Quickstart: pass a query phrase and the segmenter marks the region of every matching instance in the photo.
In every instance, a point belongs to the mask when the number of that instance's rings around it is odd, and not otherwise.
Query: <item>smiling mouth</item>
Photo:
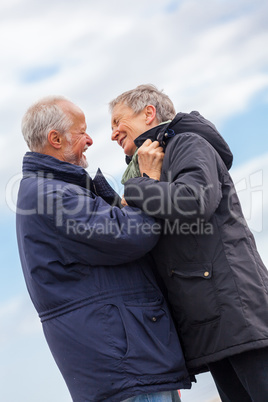
[[[124,137],[119,141],[119,145],[123,148],[123,143],[126,137]]]

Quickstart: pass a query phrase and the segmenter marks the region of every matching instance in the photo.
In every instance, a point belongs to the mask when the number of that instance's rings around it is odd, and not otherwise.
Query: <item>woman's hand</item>
[[[147,139],[139,149],[138,152],[138,161],[141,174],[145,173],[151,178],[156,180],[160,180],[162,166],[164,155],[163,148],[159,146],[159,142],[157,141],[152,142],[150,139]]]
[[[121,204],[123,207],[128,206],[128,205],[124,197],[124,194],[121,199]]]

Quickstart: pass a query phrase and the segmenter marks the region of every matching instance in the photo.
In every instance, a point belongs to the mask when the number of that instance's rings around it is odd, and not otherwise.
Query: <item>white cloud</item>
[[[104,172],[119,178],[125,167],[123,154],[118,145],[110,142],[110,118],[107,105],[110,100],[121,92],[142,83],[152,82],[169,94],[178,111],[198,110],[218,126],[226,118],[244,110],[259,92],[268,87],[268,54],[264,50],[268,41],[268,28],[264,17],[268,10],[267,2],[259,0],[254,3],[240,0],[236,2],[205,0],[201,3],[196,0],[182,1],[176,4],[162,0],[144,2],[140,0],[127,2],[89,1],[81,0],[77,2],[50,1],[45,4],[26,0],[20,1],[13,0],[13,3],[1,2],[0,35],[6,39],[0,43],[2,62],[0,68],[1,93],[0,98],[0,192],[4,195],[5,187],[12,177],[20,172],[23,154],[28,151],[20,132],[20,121],[26,109],[33,101],[47,94],[63,94],[82,107],[87,116],[88,130],[94,140],[94,146],[88,150],[89,170],[94,172],[99,165]],[[42,80],[27,82],[28,75],[46,67],[56,71]]]

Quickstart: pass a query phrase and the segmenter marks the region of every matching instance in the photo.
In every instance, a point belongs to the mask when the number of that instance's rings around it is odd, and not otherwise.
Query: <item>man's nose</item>
[[[93,141],[91,137],[87,134],[86,134],[88,139],[87,142],[88,146],[91,146],[93,143]]]

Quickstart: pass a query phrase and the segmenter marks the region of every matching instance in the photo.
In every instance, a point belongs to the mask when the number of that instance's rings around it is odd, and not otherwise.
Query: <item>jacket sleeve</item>
[[[162,175],[166,176],[168,181],[156,181],[152,179],[144,177],[131,179],[126,182],[124,192],[124,197],[129,205],[138,207],[149,215],[162,219],[167,219],[171,222],[178,218],[182,221],[192,221],[199,217],[208,220],[216,209],[222,197],[221,184],[219,177],[217,158],[219,157],[213,147],[204,139],[195,134],[190,133],[186,133],[181,135],[177,135],[169,144],[164,158]]]
[[[121,264],[135,260],[141,257],[151,250],[155,246],[160,234],[160,229],[154,219],[146,215],[136,208],[126,207],[121,209],[117,207],[112,207],[101,198],[90,192],[86,193],[84,189],[80,191],[78,186],[70,186],[57,192],[57,196],[53,195],[53,199],[56,204],[54,209],[56,212],[53,217],[53,225],[58,234],[59,244],[65,264],[70,264],[74,262],[79,262],[83,264],[96,265],[116,265]]]

